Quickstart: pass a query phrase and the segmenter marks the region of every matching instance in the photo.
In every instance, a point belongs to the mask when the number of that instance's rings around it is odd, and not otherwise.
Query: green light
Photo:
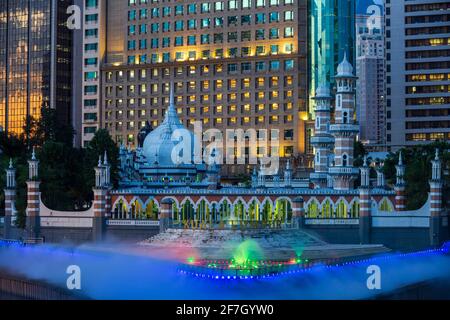
[[[193,257],[189,257],[188,259],[187,257],[187,261],[190,265],[191,264],[195,263],[195,258]]]

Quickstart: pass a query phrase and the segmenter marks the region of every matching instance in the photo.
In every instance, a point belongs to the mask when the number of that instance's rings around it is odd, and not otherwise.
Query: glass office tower
[[[355,0],[309,0],[309,32],[308,39],[309,53],[308,62],[309,84],[309,110],[312,114],[313,105],[311,98],[315,96],[315,90],[319,84],[327,82],[334,86],[334,79],[335,71],[339,63],[343,58],[345,52],[349,61],[355,66]]]
[[[39,117],[41,106],[46,105],[56,108],[60,122],[70,122],[71,96],[72,31],[67,28],[65,23],[68,17],[66,13],[67,7],[71,5],[72,0],[1,0],[0,6],[0,126],[9,133],[21,134],[26,123],[28,116]]]

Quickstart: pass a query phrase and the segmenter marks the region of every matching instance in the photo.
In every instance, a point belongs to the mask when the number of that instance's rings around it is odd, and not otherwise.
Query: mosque
[[[221,183],[220,166],[215,163],[173,163],[172,152],[178,143],[172,137],[177,130],[189,131],[181,124],[174,107],[174,96],[172,91],[169,107],[162,124],[147,134],[141,146],[135,150],[120,148],[120,182],[118,188],[113,188],[110,179],[110,167],[106,154],[95,169],[94,201],[92,208],[85,212],[58,212],[45,207],[41,200],[39,188],[38,161],[34,154],[29,163],[28,202],[25,238],[44,238],[48,241],[72,240],[81,241],[101,241],[113,233],[127,236],[138,235],[143,239],[170,229],[213,230],[280,230],[289,229],[312,230],[331,242],[364,244],[379,243],[395,246],[436,246],[447,236],[448,218],[442,206],[442,188],[441,165],[438,152],[433,163],[433,177],[430,183],[430,197],[426,205],[417,211],[405,211],[405,166],[400,155],[395,186],[392,190],[386,185],[382,168],[365,160],[361,169],[354,166],[354,141],[358,132],[355,113],[355,78],[352,65],[344,58],[337,68],[336,80],[337,88],[334,100],[327,85],[320,86],[315,97],[315,134],[312,140],[315,151],[314,170],[308,179],[295,179],[290,162],[275,175],[264,174],[263,166],[255,167],[249,185],[232,186]],[[15,217],[15,170],[12,166],[7,170],[6,207],[3,232],[3,238],[18,237],[12,223]],[[376,181],[371,181],[370,170],[376,170]],[[334,113],[330,104],[335,100]]]

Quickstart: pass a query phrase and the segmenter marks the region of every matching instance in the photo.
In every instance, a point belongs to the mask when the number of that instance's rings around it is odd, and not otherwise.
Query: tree
[[[401,149],[403,160],[406,166],[405,174],[406,190],[406,205],[408,210],[414,210],[418,209],[424,205],[428,199],[429,181],[431,178],[431,161],[435,156],[435,151],[437,147],[440,151],[440,156],[444,169],[450,167],[450,144],[445,142],[435,142],[435,143],[407,148]],[[384,163],[384,171],[387,183],[393,186],[396,181],[396,171],[395,166],[398,162],[399,156],[399,152],[394,153],[390,153]],[[448,174],[444,174],[444,195],[443,204],[445,205],[448,200],[449,188],[450,183]]]
[[[94,185],[95,174],[93,168],[98,165],[99,158],[103,159],[106,151],[109,164],[111,165],[111,180],[114,186],[118,186],[119,150],[109,133],[106,129],[99,129],[95,134],[93,138],[89,143],[85,151],[85,165],[84,176],[85,180],[89,182],[89,185]]]

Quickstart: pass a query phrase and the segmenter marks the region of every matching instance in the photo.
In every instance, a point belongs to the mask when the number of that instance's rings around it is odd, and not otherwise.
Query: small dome
[[[177,130],[185,130],[190,133],[192,151],[191,154],[191,161],[193,157],[194,143],[194,135],[185,128],[179,119],[175,109],[173,90],[171,90],[170,104],[165,116],[163,123],[154,130],[148,134],[143,143],[143,153],[149,165],[157,165],[163,167],[170,167],[178,165],[172,159],[172,152],[179,142],[176,141],[172,141],[172,135]]]
[[[339,65],[337,69],[337,76],[340,77],[354,77],[353,71],[353,67],[349,62],[347,59],[346,52],[342,61]]]
[[[322,84],[317,88],[315,98],[331,98],[331,94],[330,91],[329,86],[325,84]]]

